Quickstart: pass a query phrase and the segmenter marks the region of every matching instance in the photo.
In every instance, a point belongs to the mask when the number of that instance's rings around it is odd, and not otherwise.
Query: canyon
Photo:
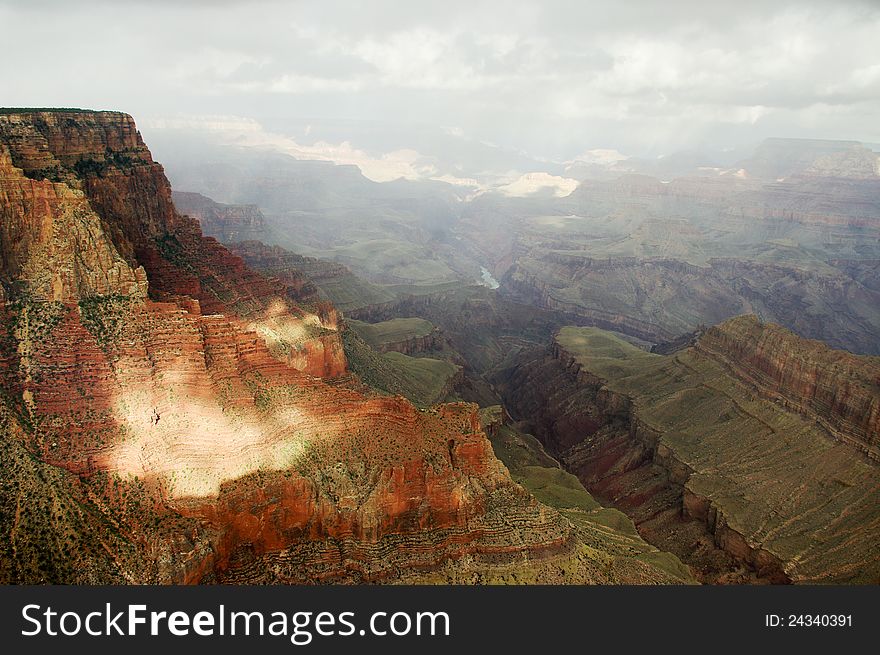
[[[880,372],[877,357],[852,355],[747,314],[653,345],[631,334],[596,328],[584,317],[529,305],[479,287],[426,296],[412,296],[354,312],[360,320],[386,321],[395,316],[420,316],[441,328],[450,346],[463,356],[468,374],[487,383],[480,394],[465,388],[479,404],[504,403],[514,430],[535,436],[549,457],[559,461],[599,501],[628,515],[644,540],[680,557],[702,582],[715,584],[835,582],[875,583],[878,579],[877,536],[877,407],[880,402]],[[609,322],[611,329],[626,330],[627,326]]]
[[[3,334],[0,343],[2,454],[0,578],[7,583],[69,583],[562,582],[692,582],[691,572],[674,556],[644,542],[624,519],[609,527],[605,510],[595,502],[571,520],[559,508],[538,501],[497,458],[476,404],[459,402],[419,407],[400,395],[377,392],[350,368],[345,346],[351,331],[325,293],[293,264],[296,256],[252,244],[236,254],[203,232],[197,219],[177,211],[162,166],[153,160],[131,117],[120,112],[5,110],[0,113],[0,232]],[[202,220],[254,225],[253,216],[206,204],[213,213]]]
[[[475,206],[466,224],[492,247],[485,251],[505,292],[525,302],[574,314],[596,326],[621,331],[654,343],[749,312],[831,346],[865,354],[880,354],[880,301],[874,280],[878,207],[878,178],[840,178],[802,175],[778,181],[729,177],[675,179],[666,183],[647,176],[627,175],[611,181],[585,181],[568,197],[545,207],[519,209],[507,231],[492,225],[499,210]]]
[[[378,184],[360,176],[356,168],[220,146],[172,150],[169,171],[175,188],[203,194],[223,203],[258,206],[265,219],[266,232],[254,238],[296,253],[320,289],[344,312],[356,312],[410,296],[429,296],[492,280],[501,295],[519,302],[576,317],[575,322],[618,331],[653,345],[742,314],[753,314],[803,335],[858,354],[880,354],[880,297],[878,287],[880,192],[876,150],[859,142],[769,138],[745,159],[728,168],[676,164],[675,156],[655,161],[623,161],[617,169],[582,168],[577,187],[567,196],[533,194],[515,198],[493,189],[463,191],[459,185],[405,179]]]
[[[0,115],[0,319],[0,449],[0,579],[8,582],[297,584],[302,583],[876,583],[880,578],[880,468],[880,288],[877,283],[877,181],[871,151],[858,144],[769,142],[743,163],[743,174],[677,178],[667,182],[639,173],[583,180],[569,196],[505,197],[489,192],[464,200],[441,183],[369,182],[354,169],[258,152],[212,151],[207,162],[176,162],[176,176],[189,183],[174,191],[128,114],[78,110],[1,110]]]
[[[188,192],[172,191],[172,198],[176,208],[181,213],[192,217],[198,220],[203,234],[214,238],[223,243],[244,241],[265,238],[266,234],[265,217],[256,205],[234,205],[218,203],[201,194]]]

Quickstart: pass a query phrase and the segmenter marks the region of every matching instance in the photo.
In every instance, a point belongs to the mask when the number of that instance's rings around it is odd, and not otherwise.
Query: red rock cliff
[[[162,168],[153,161],[129,115],[110,112],[28,112],[0,114],[0,192],[4,338],[0,339],[4,439],[77,476],[63,481],[95,517],[95,531],[112,524],[114,539],[128,540],[122,551],[105,553],[107,540],[98,536],[100,559],[122,579],[134,582],[376,580],[434,567],[467,554],[493,562],[512,562],[571,549],[573,529],[514,484],[481,430],[475,406],[461,404],[420,411],[401,398],[371,398],[323,380],[346,372],[334,309],[326,304],[299,305],[285,280],[260,275],[212,238],[203,237],[196,221],[176,213]],[[56,493],[42,477],[38,493]],[[46,572],[12,579],[53,579]]]

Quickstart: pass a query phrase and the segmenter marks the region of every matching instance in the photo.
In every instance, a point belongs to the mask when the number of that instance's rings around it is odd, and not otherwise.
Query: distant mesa
[[[880,153],[874,151],[857,141],[842,141],[813,139],[769,138],[762,142],[750,159],[741,162],[740,166],[751,176],[773,180],[799,175],[835,177],[846,177],[856,179],[870,179],[880,177]]]

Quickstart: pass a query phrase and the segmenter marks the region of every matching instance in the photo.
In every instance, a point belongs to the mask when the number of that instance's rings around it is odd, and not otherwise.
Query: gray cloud
[[[454,127],[474,142],[487,141],[544,158],[570,158],[590,148],[609,147],[636,154],[655,154],[699,146],[728,147],[772,135],[850,138],[880,143],[880,54],[876,46],[880,14],[877,2],[626,2],[506,2],[502,0],[434,3],[375,1],[370,3],[241,1],[211,2],[145,1],[76,3],[41,0],[25,3],[0,0],[0,22],[4,27],[7,56],[0,63],[0,75],[5,105],[118,107],[138,117],[217,114],[246,116],[276,126],[326,121],[338,136],[340,121],[380,122],[400,126]]]

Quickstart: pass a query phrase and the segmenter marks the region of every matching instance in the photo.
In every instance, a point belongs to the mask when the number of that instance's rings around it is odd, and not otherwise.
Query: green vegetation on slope
[[[580,362],[588,364],[588,368],[595,372],[594,367],[613,370],[617,367],[637,367],[652,361],[659,363],[664,357],[641,349],[624,340],[611,332],[591,327],[568,327],[561,328],[556,340],[566,351],[575,356]]]
[[[371,346],[375,348],[387,343],[397,343],[420,337],[427,336],[434,328],[433,324],[426,320],[419,318],[396,318],[378,323],[367,323],[355,320],[348,320],[349,325]]]
[[[420,407],[426,407],[445,400],[453,377],[459,373],[460,367],[438,359],[412,357],[395,352],[382,354],[376,351],[352,329],[345,329],[343,333],[343,342],[346,356],[351,370],[358,375],[365,384],[381,392],[402,395]]]
[[[792,566],[792,576],[817,581],[877,582],[880,564],[876,556],[880,522],[876,509],[880,496],[880,468],[861,457],[852,447],[834,440],[815,423],[765,399],[735,378],[723,364],[693,347],[669,356],[646,353],[599,329],[569,327],[561,330],[556,341],[587,370],[605,381],[605,388],[631,399],[637,420],[655,432],[672,456],[692,472],[684,486],[697,496],[708,499],[722,513],[727,524],[755,547],[764,548]],[[570,462],[578,458],[578,445],[565,456]]]
[[[548,454],[536,438],[507,425],[501,425],[490,431],[490,438],[495,454],[508,468],[512,477],[542,503],[557,510],[574,525],[581,540],[590,549],[607,554],[618,565],[631,558],[655,567],[671,578],[683,582],[692,582],[693,578],[688,568],[674,555],[660,551],[643,540],[630,519],[620,511],[600,505],[589,493],[575,476],[563,470],[557,461]],[[481,411],[484,423],[496,408],[487,408]]]
[[[426,357],[412,357],[396,352],[390,352],[382,355],[384,359],[390,362],[400,370],[404,372],[411,385],[411,393],[416,404],[432,404],[444,400],[449,390],[448,384],[455,375],[460,371],[460,367],[445,361]]]
[[[312,278],[322,295],[332,302],[338,309],[344,312],[353,310],[364,306],[385,303],[394,299],[394,294],[382,288],[357,277],[351,273],[330,277]]]

